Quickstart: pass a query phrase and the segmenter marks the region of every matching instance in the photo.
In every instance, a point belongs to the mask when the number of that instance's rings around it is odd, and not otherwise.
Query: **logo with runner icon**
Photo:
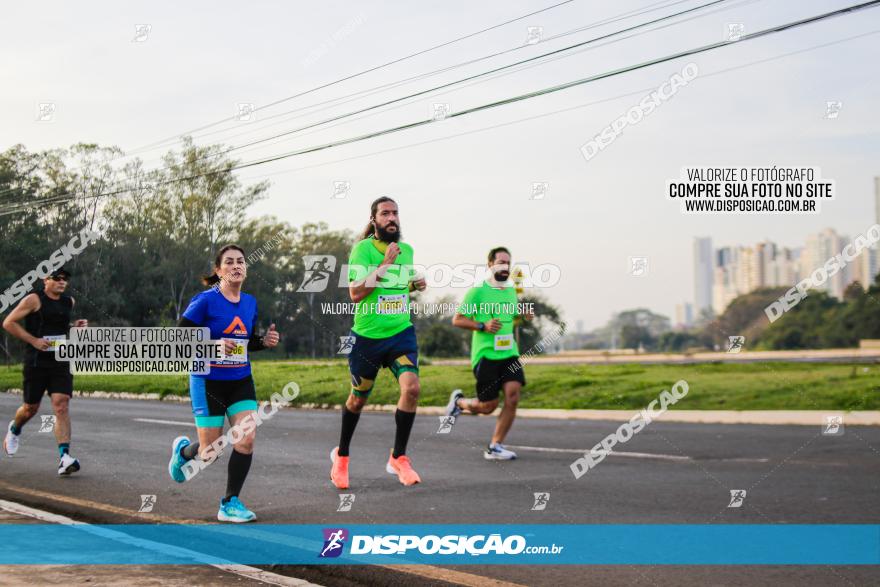
[[[355,498],[355,494],[339,494],[339,503],[337,509],[338,512],[342,512],[351,511]]]
[[[746,497],[747,491],[745,490],[735,490],[730,490],[730,501],[727,507],[730,508],[738,508],[742,506]]]
[[[322,530],[324,539],[323,546],[318,558],[332,558],[339,557],[343,550],[345,541],[348,539],[349,534],[347,530],[342,528],[326,528]]]
[[[340,345],[337,354],[341,354],[346,355],[350,354],[353,349],[354,344],[356,340],[354,336],[348,335],[340,337]]]
[[[53,432],[55,425],[55,415],[41,415],[41,419],[40,426],[38,432]]]
[[[141,504],[137,512],[144,513],[151,513],[156,504],[156,495],[141,494]]]
[[[549,501],[550,496],[549,492],[534,492],[534,503],[531,509],[534,511],[540,511],[545,510]]]
[[[336,267],[336,258],[332,255],[304,255],[303,258],[305,269],[305,275],[303,281],[297,291],[301,293],[316,293],[325,291],[330,281],[330,278]]]
[[[452,432],[452,429],[455,423],[455,416],[439,416],[440,425],[436,433],[439,434],[448,434]]]

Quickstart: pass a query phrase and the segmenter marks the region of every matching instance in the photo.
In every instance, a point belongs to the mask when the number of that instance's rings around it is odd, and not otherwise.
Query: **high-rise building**
[[[877,243],[870,248],[863,251],[860,261],[860,278],[865,289],[869,288],[880,271],[880,246]],[[875,193],[875,222],[880,225],[880,177],[874,177]]]
[[[768,287],[791,287],[799,281],[798,259],[801,250],[785,248],[776,248],[774,257],[768,261],[765,286]]]
[[[831,228],[826,228],[821,232],[809,235],[806,240],[806,245],[801,260],[801,275],[806,276],[823,266],[830,259],[840,253],[845,240]],[[842,298],[847,279],[848,270],[844,269],[829,277],[815,289],[824,290],[834,297]]]
[[[809,235],[806,240],[806,246],[799,248],[780,247],[771,241],[760,242],[753,246],[730,246],[720,248],[712,253],[712,270],[711,305],[714,315],[721,315],[736,297],[764,287],[792,287],[839,254],[851,239],[828,228],[820,232]],[[864,249],[861,254],[825,280],[818,288],[837,298],[842,298],[847,285],[858,280],[867,290],[880,271],[880,242],[873,247]],[[701,248],[712,242],[708,239],[697,238],[694,243],[695,276],[702,268],[699,262]],[[875,214],[880,225],[880,176],[875,181]],[[699,311],[695,306],[694,312],[699,318]],[[699,277],[695,277],[696,284],[700,283]]]
[[[713,309],[713,254],[711,237],[698,237],[694,239],[693,248],[694,278],[694,297],[693,312],[699,317],[704,311]]]
[[[747,293],[759,287],[761,277],[760,270],[762,264],[763,250],[759,249],[760,245],[753,247],[741,247],[740,252],[740,263],[738,268],[737,283],[737,289],[738,293]]]
[[[880,225],[880,176],[874,178],[875,190],[875,222]]]
[[[755,244],[754,251],[753,265],[750,269],[750,290],[768,286],[768,265],[775,257],[776,244],[768,241]]]
[[[863,250],[857,259],[852,262],[853,269],[852,274],[852,280],[858,281],[866,291],[873,282],[875,277],[880,269],[878,266],[878,250],[874,247],[870,247]]]
[[[799,275],[798,266],[799,251],[781,247],[770,241],[765,241],[752,247],[742,246],[726,247],[716,250],[713,274],[713,309],[716,314],[721,314],[736,297],[764,287],[791,286],[797,283]]]
[[[675,327],[679,329],[688,328],[693,325],[694,321],[693,310],[693,305],[689,303],[686,302],[676,305],[675,312]]]

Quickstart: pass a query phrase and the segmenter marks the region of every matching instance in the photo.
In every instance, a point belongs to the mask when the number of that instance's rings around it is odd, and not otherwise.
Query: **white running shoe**
[[[58,475],[61,476],[66,476],[71,474],[80,470],[80,465],[77,459],[71,457],[68,453],[64,453],[61,457],[59,464]]]
[[[451,394],[446,408],[445,415],[449,417],[457,418],[462,412],[462,409],[457,405],[457,401],[464,398],[464,395],[461,389],[454,389]]]
[[[3,444],[6,453],[10,456],[14,455],[17,451],[19,447],[19,442],[20,436],[13,434],[11,429],[14,422],[14,421],[10,421],[9,425]]]
[[[512,460],[517,458],[516,453],[508,449],[499,443],[491,443],[488,447],[486,451],[483,452],[483,455],[486,460]]]

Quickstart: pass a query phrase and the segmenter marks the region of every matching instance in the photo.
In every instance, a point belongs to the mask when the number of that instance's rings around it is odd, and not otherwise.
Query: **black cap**
[[[50,274],[50,278],[56,278],[62,275],[66,278],[70,278],[71,274],[66,268],[62,266]]]

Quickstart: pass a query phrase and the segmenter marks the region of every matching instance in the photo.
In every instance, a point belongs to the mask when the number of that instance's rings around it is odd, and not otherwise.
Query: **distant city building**
[[[716,251],[714,257],[713,282],[713,297],[712,306],[715,314],[721,314],[734,298],[763,287],[777,287],[794,285],[799,279],[799,250],[781,247],[770,241],[764,241],[752,247],[743,246],[723,247]]]
[[[693,254],[695,292],[692,317],[698,320],[705,306],[707,295],[713,314],[720,315],[736,297],[764,287],[793,287],[802,279],[842,252],[843,247],[853,241],[849,237],[839,234],[832,227],[807,236],[805,246],[801,248],[784,248],[768,240],[752,246],[726,246],[713,251],[710,238],[694,238]],[[842,298],[847,285],[857,280],[866,290],[880,272],[880,244],[865,250],[845,267],[829,278],[818,288],[837,298]],[[880,176],[874,178],[875,222],[880,225]],[[686,310],[683,304],[676,307],[676,323],[684,323]]]
[[[737,295],[737,275],[739,267],[739,248],[729,247],[723,247],[717,251],[713,276],[714,280],[713,287],[713,299],[712,306],[715,314],[721,314],[730,302]]]
[[[875,247],[867,248],[862,252],[860,256],[853,264],[852,280],[857,281],[867,290],[873,282],[875,277],[880,271],[880,267],[878,267],[878,251],[875,244]]]
[[[774,244],[773,257],[766,260],[765,281],[765,287],[776,287],[789,286],[797,282],[799,277],[798,265],[799,266],[800,249],[778,248]]]
[[[676,305],[675,312],[675,328],[682,329],[691,327],[694,323],[693,306],[691,303],[684,302]]]
[[[783,248],[768,240],[752,246],[723,247],[714,252],[713,297],[712,306],[715,314],[721,314],[736,297],[764,287],[791,287],[841,252],[843,247],[852,240],[839,234],[830,228],[808,236],[804,247],[800,249]],[[860,256],[828,279],[818,288],[837,298],[842,298],[847,285],[856,280],[867,288],[880,270],[880,251],[875,248],[864,250]]]
[[[832,228],[827,228],[820,232],[807,236],[805,248],[801,260],[801,275],[808,275],[823,265],[831,258],[840,253],[842,248],[849,240],[839,235]],[[847,277],[852,272],[849,264],[844,270],[839,271],[828,279],[816,289],[824,291],[837,298],[841,298],[846,285],[849,281]]]
[[[876,243],[870,248],[863,250],[859,258],[852,263],[851,270],[847,283],[854,281],[858,281],[867,291],[880,271],[880,249]],[[875,216],[875,223],[880,225],[880,177],[875,177],[874,181],[875,195],[874,193]]]
[[[860,260],[859,269],[859,280],[866,290],[872,284],[875,278],[880,271],[880,250],[876,244],[870,248],[864,251]],[[880,177],[874,177],[875,195],[875,223],[880,224]]]
[[[874,177],[875,191],[875,222],[880,225],[880,177]]]
[[[712,241],[710,237],[694,238],[693,249],[694,275],[694,298],[693,311],[698,317],[706,310],[711,310],[713,306],[713,258]]]

